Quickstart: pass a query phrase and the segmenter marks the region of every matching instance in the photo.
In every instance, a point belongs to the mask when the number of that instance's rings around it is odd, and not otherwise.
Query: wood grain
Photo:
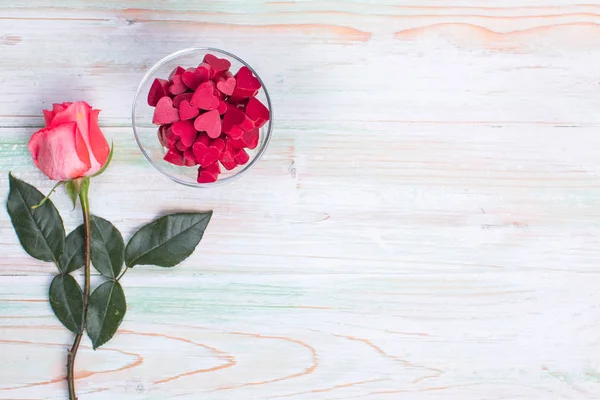
[[[214,218],[197,252],[177,269],[136,268],[123,279],[129,307],[119,334],[105,347],[93,352],[87,341],[78,361],[80,399],[307,399],[514,400],[595,399],[600,397],[600,272],[600,160],[598,156],[600,116],[600,3],[579,4],[571,0],[505,1],[493,4],[483,0],[305,1],[75,1],[61,7],[51,0],[5,1],[0,6],[0,183],[7,188],[9,170],[47,191],[53,186],[32,165],[25,145],[29,137],[43,122],[40,109],[58,101],[83,99],[102,109],[101,126],[117,147],[113,166],[91,185],[92,212],[116,223],[127,239],[140,224],[164,212],[183,209],[214,209]],[[225,187],[207,190],[176,187],[146,164],[133,139],[129,118],[135,88],[148,67],[171,51],[197,45],[221,47],[242,56],[260,72],[275,102],[275,136],[265,157],[248,176]],[[46,295],[55,267],[30,259],[20,247],[5,211],[0,212],[0,399],[61,399],[65,397],[64,364],[70,336],[52,316]],[[59,192],[53,199],[62,212],[69,231],[79,224],[79,210],[69,212],[68,197]]]

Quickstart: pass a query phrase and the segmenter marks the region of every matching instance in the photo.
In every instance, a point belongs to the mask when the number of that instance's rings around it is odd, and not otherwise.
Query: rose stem
[[[78,400],[75,393],[74,374],[74,367],[76,355],[85,329],[87,316],[88,300],[90,288],[90,213],[88,195],[89,181],[82,185],[79,196],[83,213],[84,229],[85,261],[84,271],[85,281],[83,292],[83,316],[81,333],[76,334],[72,348],[68,351],[67,374],[67,378],[69,394],[69,400]]]

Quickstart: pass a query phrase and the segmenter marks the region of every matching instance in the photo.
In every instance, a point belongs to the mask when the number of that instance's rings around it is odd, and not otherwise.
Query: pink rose
[[[64,181],[95,174],[102,168],[110,153],[110,148],[98,125],[98,115],[101,110],[93,110],[90,105],[82,101],[71,103],[54,104],[51,111],[43,110],[46,127],[34,133],[28,144],[35,165],[52,180]]]

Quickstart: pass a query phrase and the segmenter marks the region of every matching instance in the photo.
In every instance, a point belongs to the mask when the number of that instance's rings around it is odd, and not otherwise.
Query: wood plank
[[[527,398],[586,398],[597,390],[595,359],[597,324],[593,310],[599,298],[596,290],[598,275],[577,275],[567,271],[545,274],[499,270],[495,272],[468,272],[383,276],[364,273],[359,276],[255,274],[184,277],[177,274],[166,279],[133,272],[124,280],[130,307],[121,332],[105,349],[93,353],[86,347],[79,368],[93,374],[80,380],[80,387],[87,398],[103,398],[108,388],[113,398],[181,397],[207,396],[220,399],[256,397],[261,398],[293,396],[302,399],[351,398],[355,397],[394,398],[391,394],[412,393],[417,398],[451,398],[458,394],[470,398],[481,398],[494,392]],[[4,306],[2,347],[9,363],[23,365],[15,351],[24,351],[32,363],[42,365],[34,374],[12,373],[3,380],[4,393],[19,399],[41,390],[59,397],[65,385],[59,382],[18,389],[12,387],[60,379],[61,358],[69,338],[49,314],[48,304],[30,301],[44,298],[48,278],[17,277],[5,279],[0,301]],[[573,289],[596,295],[583,298],[574,295]],[[39,329],[46,333],[41,341]]]
[[[102,109],[101,126],[117,147],[113,166],[91,187],[93,212],[114,222],[128,238],[137,227],[164,212],[183,209],[215,209],[215,216],[197,252],[176,269],[136,267],[123,279],[129,306],[120,334],[104,348],[93,353],[86,338],[78,363],[80,399],[349,399],[479,400],[484,399],[594,399],[600,394],[599,323],[596,310],[599,301],[600,171],[599,147],[600,101],[597,69],[600,59],[600,3],[580,4],[573,0],[503,1],[501,5],[478,0],[301,1],[131,1],[73,2],[66,7],[49,0],[12,1],[0,7],[0,185],[7,187],[9,171],[47,191],[53,186],[32,165],[25,143],[43,122],[39,109],[59,100],[84,99]],[[265,80],[275,103],[275,135],[266,156],[249,175],[231,185],[209,190],[181,189],[153,170],[138,151],[130,125],[130,108],[136,86],[148,67],[165,55],[184,47],[209,45],[230,50],[250,62]],[[19,246],[5,211],[0,212],[0,360],[0,399],[64,398],[64,356],[71,337],[51,314],[46,294],[55,266],[30,259]],[[53,196],[69,231],[80,223],[80,209],[70,212],[68,199],[60,192]]]
[[[228,49],[244,57],[263,74],[277,104],[276,112],[283,123],[309,119],[336,120],[343,118],[373,121],[388,120],[454,122],[548,122],[563,125],[598,124],[599,90],[593,70],[587,67],[598,61],[598,16],[588,12],[559,14],[551,23],[536,15],[519,18],[481,18],[477,16],[441,15],[352,16],[339,18],[333,13],[288,12],[280,15],[177,13],[173,15],[154,10],[78,11],[46,9],[41,20],[25,9],[8,9],[0,23],[5,34],[2,67],[13,78],[8,84],[7,95],[1,102],[1,126],[41,125],[37,104],[50,104],[58,89],[66,99],[84,93],[88,99],[104,109],[105,123],[120,126],[128,123],[128,109],[136,86],[146,70],[163,56],[183,47],[209,45]],[[303,106],[314,101],[314,92],[326,103],[311,107]],[[367,77],[353,80],[349,88],[345,77],[354,75]],[[272,63],[272,54],[290,54]],[[72,43],[72,32],[78,32],[78,43]],[[297,109],[305,108],[302,118],[298,118]],[[450,68],[438,69],[439,64],[447,64]],[[30,83],[22,89],[21,80]],[[502,13],[491,8],[488,13]],[[334,19],[339,24],[326,24]]]

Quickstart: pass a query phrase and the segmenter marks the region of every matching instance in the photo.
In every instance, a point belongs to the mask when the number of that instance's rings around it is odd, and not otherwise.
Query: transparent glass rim
[[[234,181],[247,173],[263,156],[270,142],[273,128],[274,116],[271,99],[266,86],[260,76],[249,64],[239,57],[232,53],[221,49],[209,47],[195,47],[180,50],[170,54],[160,60],[151,67],[142,79],[136,91],[132,107],[132,125],[135,139],[142,153],[146,159],[155,169],[175,182],[186,186],[200,188],[205,188],[221,186]],[[266,97],[270,114],[270,119],[268,123],[268,129],[265,135],[262,143],[253,159],[245,166],[234,174],[211,183],[200,183],[187,181],[174,176],[165,171],[153,161],[152,157],[145,150],[139,137],[136,127],[136,106],[144,84],[154,75],[156,71],[166,63],[182,55],[200,51],[219,53],[231,57],[250,69],[260,82]]]

